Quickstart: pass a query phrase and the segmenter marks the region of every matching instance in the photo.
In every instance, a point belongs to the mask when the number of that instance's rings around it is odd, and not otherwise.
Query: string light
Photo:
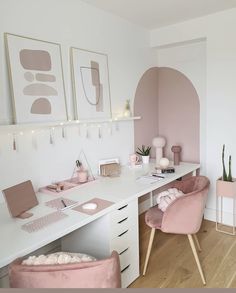
[[[87,125],[88,124],[85,124],[86,130],[86,138],[89,139],[90,138],[90,134],[89,129]]]
[[[32,144],[34,149],[37,149],[37,140],[35,136],[35,130],[33,130],[31,131],[32,137]]]
[[[102,137],[101,129],[101,125],[98,125],[98,138],[101,139]]]
[[[119,131],[119,124],[117,120],[115,126],[116,127],[116,131]]]
[[[54,132],[55,128],[51,128],[50,133],[50,144],[53,145],[54,143]]]
[[[109,128],[109,134],[112,135],[113,134],[113,130],[112,123],[110,123]]]
[[[13,150],[16,151],[17,151],[17,147],[16,138],[16,134],[13,134]]]
[[[54,127],[50,127],[49,125],[42,128],[37,130],[29,130],[28,132],[32,134],[32,144],[35,149],[37,149],[37,138],[36,133],[38,134],[47,132],[48,134],[48,128],[49,130],[49,141],[50,145],[55,144],[55,128],[60,128],[61,126],[61,133],[63,138],[67,138],[67,126],[72,126],[70,127],[76,126],[78,130],[78,135],[81,136],[81,126],[86,128],[85,129],[85,135],[88,140],[91,136],[91,131],[90,133],[91,128],[97,128],[98,130],[98,138],[101,139],[103,138],[103,126],[112,137],[114,130],[119,131],[120,129],[119,121],[122,120],[119,116],[114,118],[110,118],[106,120],[102,121],[100,121],[100,124],[97,124],[95,119],[94,121],[82,122],[80,120],[76,120],[74,121],[70,119],[67,124],[62,122],[62,123],[57,124],[56,123]],[[27,131],[19,131],[19,126],[16,126],[16,131],[11,133],[11,132],[7,134],[12,137],[12,149],[15,151],[19,150],[18,149],[18,138],[19,136],[23,136]],[[130,117],[135,119],[139,119],[139,117]],[[113,122],[115,125],[115,127],[113,127]]]
[[[62,138],[64,138],[65,140],[66,136],[66,132],[64,127],[62,127]]]

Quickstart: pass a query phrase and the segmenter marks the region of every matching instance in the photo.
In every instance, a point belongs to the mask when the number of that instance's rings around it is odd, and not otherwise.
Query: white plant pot
[[[142,160],[143,164],[149,164],[150,156],[142,156]]]

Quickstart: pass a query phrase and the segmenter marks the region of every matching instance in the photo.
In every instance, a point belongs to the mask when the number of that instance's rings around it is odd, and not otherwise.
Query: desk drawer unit
[[[117,251],[120,257],[122,281],[122,287],[125,288],[129,286],[135,279],[139,277],[139,247],[138,224],[138,200],[136,199],[121,206],[114,211],[96,220],[64,237],[61,242],[63,251],[86,253],[92,255],[98,259],[102,259],[110,256],[112,251]]]
[[[115,250],[119,253],[120,259],[122,282],[122,287],[125,288],[129,286],[139,275],[139,248],[138,225],[138,202],[139,201],[135,200],[131,202],[120,207],[110,215],[111,219],[111,242],[110,246],[111,250]]]

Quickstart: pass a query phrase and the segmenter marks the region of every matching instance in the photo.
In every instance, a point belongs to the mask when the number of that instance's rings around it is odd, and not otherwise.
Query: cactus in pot
[[[229,159],[229,173],[227,181],[229,182],[233,182],[232,171],[231,172],[232,162],[232,156],[230,156]]]
[[[138,148],[136,152],[136,153],[142,157],[142,160],[144,164],[148,164],[149,162],[151,148],[150,146],[144,147],[146,146],[142,145],[142,148]]]
[[[223,171],[223,175],[222,179],[223,181],[227,181],[227,176],[225,164],[225,145],[223,145],[222,156]]]
[[[229,174],[227,175],[225,164],[225,145],[223,145],[222,156],[223,173],[222,181],[231,182],[233,182],[232,171],[232,157],[230,154],[229,159]]]

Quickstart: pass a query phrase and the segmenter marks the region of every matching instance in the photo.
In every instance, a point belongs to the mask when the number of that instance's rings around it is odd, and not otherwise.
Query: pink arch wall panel
[[[142,120],[135,121],[134,129],[135,143],[135,149],[143,144],[152,146],[152,138],[158,135],[158,72],[157,68],[152,68],[145,72],[145,73],[142,77],[138,85],[135,98],[134,109],[134,116],[142,116]],[[156,151],[152,150],[152,155],[153,157]]]
[[[135,122],[135,146],[145,144],[151,144],[152,138],[158,135],[164,136],[167,140],[167,145],[165,149],[165,156],[173,160],[173,155],[171,151],[171,146],[175,145],[179,145],[183,148],[181,160],[191,162],[200,162],[200,107],[199,98],[195,89],[192,83],[185,75],[178,71],[170,68],[159,68],[155,67],[148,70],[143,76],[138,86],[135,99],[134,113],[143,117],[141,121]]]

